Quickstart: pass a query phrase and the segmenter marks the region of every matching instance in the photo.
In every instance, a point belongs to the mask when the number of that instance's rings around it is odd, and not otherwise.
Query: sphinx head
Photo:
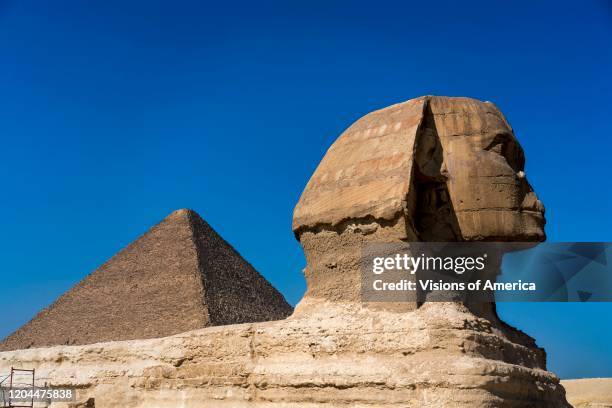
[[[398,217],[404,217],[407,231],[404,240],[432,241],[544,241],[544,208],[526,178],[524,171],[524,153],[507,121],[494,104],[472,99],[428,96],[415,99],[370,113],[357,121],[339,137],[330,148],[309,182],[295,210],[293,226],[297,236],[309,229],[327,227],[332,228],[361,221],[378,222],[392,221]]]
[[[308,183],[294,211],[293,230],[304,248],[307,261],[305,273],[308,284],[307,298],[358,301],[360,297],[360,265],[363,245],[371,242],[464,241],[490,241],[535,242],[544,240],[544,209],[525,177],[523,152],[505,118],[493,104],[472,99],[427,96],[415,99],[373,112],[356,121],[331,146]]]

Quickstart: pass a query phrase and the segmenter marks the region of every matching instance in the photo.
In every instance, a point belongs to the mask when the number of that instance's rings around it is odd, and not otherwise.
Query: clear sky
[[[176,208],[192,207],[295,304],[305,289],[302,252],[291,231],[292,210],[303,188],[328,146],[350,123],[371,110],[425,94],[468,96],[494,101],[510,120],[527,155],[527,175],[547,208],[547,231],[550,241],[612,241],[610,170],[611,135],[612,7],[609,1],[401,1],[215,2],[149,1],[0,1],[0,261],[0,337],[14,330],[95,268]],[[533,336],[548,351],[549,367],[562,377],[612,376],[612,304],[502,304],[499,310],[506,320]]]

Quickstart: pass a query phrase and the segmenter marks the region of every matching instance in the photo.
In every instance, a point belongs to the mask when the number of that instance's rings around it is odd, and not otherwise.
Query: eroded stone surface
[[[318,227],[334,227],[345,220],[370,218],[375,219],[392,220],[405,208],[412,172],[413,154],[417,132],[421,123],[427,98],[419,98],[404,103],[391,106],[368,114],[349,127],[331,146],[308,183],[294,212],[293,228],[298,233],[303,230]]]
[[[410,313],[399,313],[382,310],[374,311],[354,305],[329,302],[310,309],[311,313],[281,321],[214,327],[158,339],[103,343],[84,346],[67,346],[0,353],[0,373],[13,366],[34,367],[40,380],[55,385],[79,387],[79,401],[94,400],[96,407],[128,406],[133,407],[378,407],[566,407],[557,377],[538,367],[541,357],[537,349],[530,349],[505,339],[487,319],[478,318],[458,304],[428,304]]]
[[[450,212],[453,219],[446,219],[449,231],[439,233],[435,238],[450,240],[504,240],[521,241],[544,240],[544,208],[527,181],[524,171],[524,153],[509,124],[494,104],[473,99],[429,96],[411,100],[369,113],[349,127],[331,146],[308,183],[294,211],[293,229],[299,237],[304,231],[337,230],[353,221],[362,222],[374,220],[392,221],[401,217],[406,218],[410,231],[399,238],[428,240],[432,229],[439,228],[433,220],[423,225],[423,211]]]
[[[388,107],[368,114],[351,125],[332,145],[309,181],[294,211],[293,229],[304,248],[307,261],[305,273],[308,284],[307,296],[342,301],[360,301],[360,271],[358,267],[362,245],[371,242],[458,241],[540,241],[544,239],[544,207],[527,181],[524,171],[524,154],[509,124],[494,104],[473,99],[426,96]]]

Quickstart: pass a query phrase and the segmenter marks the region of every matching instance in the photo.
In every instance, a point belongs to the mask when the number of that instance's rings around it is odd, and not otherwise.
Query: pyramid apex
[[[182,208],[174,211],[167,216],[166,219],[180,219],[192,217],[194,216],[199,217],[199,215],[194,210],[187,208]]]

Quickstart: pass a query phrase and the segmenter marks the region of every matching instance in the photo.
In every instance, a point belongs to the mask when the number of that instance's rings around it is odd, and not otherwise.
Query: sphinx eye
[[[497,135],[489,145],[485,147],[485,150],[494,152],[505,158],[508,164],[515,170],[522,170],[524,166],[524,155],[522,150],[511,135],[503,133]]]
[[[500,143],[495,143],[494,145],[490,145],[486,150],[494,152],[500,155],[504,156],[504,152],[506,151],[506,143],[502,142],[498,142]]]
[[[505,157],[508,151],[509,140],[507,136],[503,134],[500,134],[495,136],[494,140],[487,146],[486,145],[485,150],[494,152],[500,155]]]

